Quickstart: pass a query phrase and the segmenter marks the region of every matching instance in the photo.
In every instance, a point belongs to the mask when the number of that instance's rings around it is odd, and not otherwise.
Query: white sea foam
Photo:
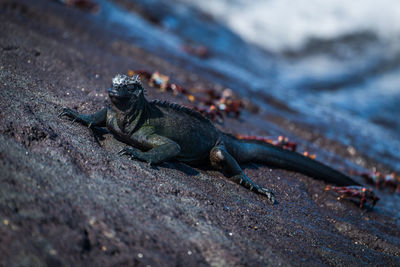
[[[363,31],[372,31],[381,38],[399,42],[400,36],[400,0],[355,0],[351,1],[345,0],[204,0],[200,1],[194,0],[180,0],[197,7],[221,20],[244,39],[257,44],[272,51],[278,51],[284,49],[295,49],[299,47],[311,37],[328,39],[345,34]]]

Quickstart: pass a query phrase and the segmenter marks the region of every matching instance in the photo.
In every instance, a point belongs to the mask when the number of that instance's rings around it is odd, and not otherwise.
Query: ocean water
[[[286,49],[295,50],[300,49],[310,38],[331,39],[348,34],[369,31],[377,34],[379,38],[391,41],[399,41],[400,33],[400,2],[395,0],[356,0],[352,1],[340,0],[224,0],[205,0],[201,1],[191,0],[181,0],[181,2],[197,7],[206,13],[213,15],[244,39],[272,51],[278,52]]]

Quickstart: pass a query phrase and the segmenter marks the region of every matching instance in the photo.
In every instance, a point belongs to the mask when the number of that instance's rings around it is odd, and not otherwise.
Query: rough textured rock
[[[187,72],[124,41],[106,34],[90,22],[82,11],[70,9],[51,1],[40,1],[34,6],[27,1],[0,1],[0,220],[0,266],[28,266],[139,265],[179,265],[183,266],[204,265],[366,265],[400,265],[400,246],[398,218],[378,207],[372,211],[362,210],[349,201],[337,202],[335,194],[323,192],[325,184],[299,174],[252,164],[245,167],[246,173],[261,185],[267,185],[276,192],[279,204],[270,206],[266,199],[230,182],[220,173],[207,169],[195,169],[180,163],[171,162],[154,167],[115,154],[122,145],[109,136],[101,136],[82,126],[57,118],[58,110],[61,106],[75,107],[81,112],[91,112],[108,104],[106,89],[115,73],[123,73],[132,68],[156,69],[181,79],[187,86],[192,83]],[[231,132],[240,132],[250,127],[266,130],[273,123],[261,115],[247,114],[248,121],[227,120],[222,128]],[[175,101],[184,101],[148,89],[149,98],[170,98]],[[199,83],[211,83],[200,78]],[[324,159],[324,151],[318,153]]]

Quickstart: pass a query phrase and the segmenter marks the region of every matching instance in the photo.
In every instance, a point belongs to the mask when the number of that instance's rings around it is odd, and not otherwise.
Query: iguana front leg
[[[180,153],[181,149],[179,145],[175,142],[165,137],[153,134],[146,139],[146,143],[151,145],[153,147],[148,151],[144,152],[138,149],[132,147],[128,147],[123,149],[118,153],[121,155],[129,155],[132,159],[136,159],[147,162],[150,164],[157,164],[170,159],[176,156]]]
[[[229,153],[226,149],[223,143],[218,143],[210,152],[210,161],[212,166],[218,169],[222,170],[227,174],[231,176],[230,178],[235,182],[241,185],[250,190],[260,194],[265,195],[271,204],[275,204],[275,197],[272,191],[268,189],[262,187],[257,184],[250,179],[243,171],[240,167],[236,160]]]
[[[72,109],[65,107],[63,107],[61,112],[58,117],[61,117],[66,116],[70,118],[74,121],[77,121],[89,127],[89,128],[93,126],[104,127],[106,126],[107,108],[105,108],[93,114],[80,114],[76,111]]]

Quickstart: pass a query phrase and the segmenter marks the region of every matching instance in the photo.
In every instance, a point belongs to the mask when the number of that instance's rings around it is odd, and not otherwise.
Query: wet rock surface
[[[87,114],[110,104],[105,91],[115,73],[125,73],[129,69],[151,69],[166,73],[187,86],[210,85],[214,82],[191,73],[165,59],[153,55],[91,23],[86,13],[79,10],[67,8],[53,1],[40,1],[34,6],[27,1],[0,1],[0,210],[0,266],[38,266],[129,265],[150,266],[177,265],[185,266],[258,265],[372,265],[394,266],[400,264],[400,236],[398,215],[378,206],[372,210],[361,210],[351,201],[336,201],[337,196],[323,191],[326,184],[297,173],[251,164],[245,166],[245,172],[258,183],[275,191],[279,203],[271,207],[267,200],[231,182],[220,173],[207,168],[199,169],[176,162],[168,162],[155,167],[117,155],[117,151],[124,146],[109,135],[101,135],[83,126],[57,117],[60,106],[69,106]],[[286,123],[263,114],[244,113],[240,120],[228,119],[219,128],[232,133],[242,133],[249,129],[255,129],[266,136],[287,133]],[[340,145],[320,140],[321,147],[311,146],[321,160],[339,168],[348,164],[345,155],[333,154],[337,150],[344,150]],[[148,89],[149,99],[164,99],[187,104],[183,98]],[[288,133],[306,144],[300,130]],[[383,192],[377,192],[383,201],[396,196]]]

